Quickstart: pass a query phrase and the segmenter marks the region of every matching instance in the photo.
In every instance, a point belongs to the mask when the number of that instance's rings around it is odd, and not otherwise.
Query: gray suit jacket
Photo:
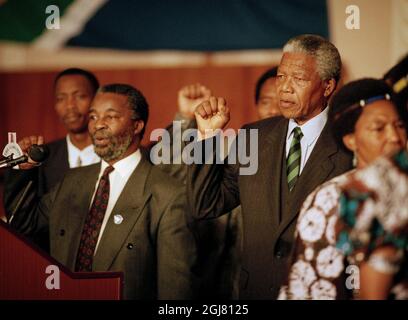
[[[166,175],[143,158],[130,177],[113,210],[99,244],[93,263],[93,271],[124,271],[124,299],[189,299],[194,298],[196,280],[192,272],[196,257],[194,237],[187,226],[185,211],[185,191],[179,183]],[[21,209],[12,220],[12,226],[24,234],[31,235],[45,228],[50,232],[51,255],[73,271],[82,231],[100,169],[100,164],[70,170],[63,180],[39,201],[35,196],[34,190],[28,197]],[[14,182],[15,188],[13,193],[17,202],[22,186],[26,184],[21,182]],[[112,217],[116,214],[122,215],[124,221],[120,224],[115,224]]]
[[[288,120],[281,118],[272,118],[246,125],[243,129],[258,129],[259,148],[258,159],[259,163],[257,172],[253,175],[239,175],[239,165],[216,164],[210,165],[189,165],[187,181],[188,201],[194,217],[200,219],[218,216],[241,204],[243,217],[244,238],[242,264],[239,294],[241,299],[273,299],[277,297],[279,288],[286,275],[287,264],[294,238],[294,230],[298,214],[302,203],[308,194],[318,185],[350,169],[351,165],[351,156],[339,148],[332,137],[327,124],[323,130],[294,188],[290,194],[281,188],[288,183],[282,183],[282,177],[286,177],[285,148]],[[249,135],[247,135],[247,147],[249,143]]]

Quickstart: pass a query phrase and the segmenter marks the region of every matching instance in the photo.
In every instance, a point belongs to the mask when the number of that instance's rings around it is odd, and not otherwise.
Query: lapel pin
[[[123,219],[122,215],[118,214],[117,214],[115,215],[114,216],[114,223],[117,224],[117,225],[122,223]]]

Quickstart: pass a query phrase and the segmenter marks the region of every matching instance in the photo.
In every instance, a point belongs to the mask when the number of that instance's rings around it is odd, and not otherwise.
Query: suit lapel
[[[130,177],[123,190],[112,211],[100,241],[93,263],[93,271],[104,271],[108,270],[122,247],[124,242],[133,228],[143,210],[144,207],[151,195],[150,191],[146,189],[147,178],[151,169],[151,165],[143,158]],[[119,225],[114,222],[114,215],[121,215],[123,220]]]
[[[310,193],[319,185],[326,181],[335,167],[335,165],[331,159],[332,155],[338,152],[338,147],[332,137],[327,123],[326,124],[297,182],[292,192],[290,202],[289,213],[280,226],[277,234],[277,238],[297,216],[303,202]]]
[[[265,190],[268,190],[270,205],[272,217],[273,221],[273,225],[277,227],[279,224],[279,219],[281,207],[280,208],[281,197],[280,199],[281,191],[281,171],[283,170],[282,163],[282,158],[285,151],[286,140],[286,136],[288,125],[288,120],[282,119],[276,126],[276,130],[270,130],[267,135],[264,147],[260,153],[260,163],[268,164],[266,176],[270,178],[266,180],[264,175],[261,180],[266,182]]]
[[[61,261],[66,261],[66,265],[73,270],[75,263],[77,252],[82,231],[86,216],[88,213],[91,200],[93,194],[100,170],[100,165],[96,165],[90,166],[88,170],[81,170],[72,184],[72,190],[68,193],[64,194],[65,198],[61,203],[63,205],[55,209],[62,212],[62,223],[59,224],[60,228],[65,230],[71,235],[70,242],[66,238],[62,238],[55,253],[56,256],[61,256]],[[66,208],[70,208],[70,212],[65,212]],[[80,192],[78,192],[78,188],[80,188]]]
[[[64,169],[68,170],[70,169],[69,165],[68,154],[68,146],[66,140],[64,140],[64,142],[61,146],[60,156],[60,160],[59,160],[61,165]]]

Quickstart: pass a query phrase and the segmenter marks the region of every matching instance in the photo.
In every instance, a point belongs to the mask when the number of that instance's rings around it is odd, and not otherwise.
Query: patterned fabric
[[[279,299],[346,299],[358,296],[358,284],[349,280],[361,261],[367,261],[379,271],[395,273],[395,279],[390,298],[401,299],[408,299],[408,264],[407,260],[408,244],[408,154],[402,151],[391,159],[382,158],[363,170],[352,171],[337,177],[317,188],[305,201],[300,213],[296,229],[292,260],[287,281],[281,288]],[[389,244],[399,252],[394,259],[388,261],[370,253],[377,248]]]
[[[91,272],[94,253],[97,242],[105,214],[109,199],[110,186],[109,179],[109,175],[114,169],[111,165],[104,170],[104,171],[97,188],[91,208],[86,218],[85,222],[77,255],[75,271]]]
[[[291,263],[287,280],[285,284],[281,287],[278,299],[288,300],[325,299],[336,299],[339,295],[338,288],[341,284],[341,280],[344,268],[344,257],[341,253],[335,246],[335,226],[338,218],[339,188],[340,184],[346,181],[351,172],[348,172],[329,181],[316,188],[306,199],[301,209],[295,232],[295,239]]]
[[[391,158],[381,158],[372,165],[355,173],[348,182],[341,187],[342,193],[340,199],[340,218],[336,225],[336,231],[338,235],[337,246],[347,257],[350,264],[358,264],[366,260],[376,271],[384,273],[395,274],[393,287],[390,294],[390,298],[401,299],[408,299],[408,272],[407,268],[408,238],[408,152],[402,151]],[[392,259],[375,253],[375,249],[386,247],[393,248],[396,253]]]
[[[293,139],[291,143],[287,160],[287,177],[289,190],[291,191],[295,185],[299,175],[300,170],[301,154],[301,146],[300,141],[303,136],[303,134],[299,126],[293,129]]]

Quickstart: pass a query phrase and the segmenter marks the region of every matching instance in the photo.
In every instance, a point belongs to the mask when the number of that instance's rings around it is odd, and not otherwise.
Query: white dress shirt
[[[327,106],[322,112],[302,125],[299,125],[292,119],[289,120],[288,130],[286,140],[286,159],[288,156],[289,152],[292,140],[293,140],[293,131],[295,127],[300,127],[303,134],[303,136],[300,141],[301,147],[301,159],[300,170],[299,175],[300,175],[307,162],[320,135],[327,121],[329,108]]]
[[[68,134],[66,138],[68,150],[68,158],[69,166],[70,168],[74,168],[94,164],[100,162],[100,158],[98,157],[94,151],[94,147],[92,144],[82,150],[78,149],[71,141],[69,136]]]
[[[95,254],[96,253],[101,238],[107,223],[114,207],[128,180],[133,172],[136,168],[140,162],[141,158],[141,153],[139,149],[133,153],[125,158],[117,162],[113,165],[114,169],[109,175],[110,190],[108,203],[104,218],[102,224],[98,239],[95,250]],[[109,165],[106,161],[102,160],[101,163],[101,167],[98,179],[96,183],[95,188],[90,206],[91,207],[99,181],[102,176],[104,171]]]

